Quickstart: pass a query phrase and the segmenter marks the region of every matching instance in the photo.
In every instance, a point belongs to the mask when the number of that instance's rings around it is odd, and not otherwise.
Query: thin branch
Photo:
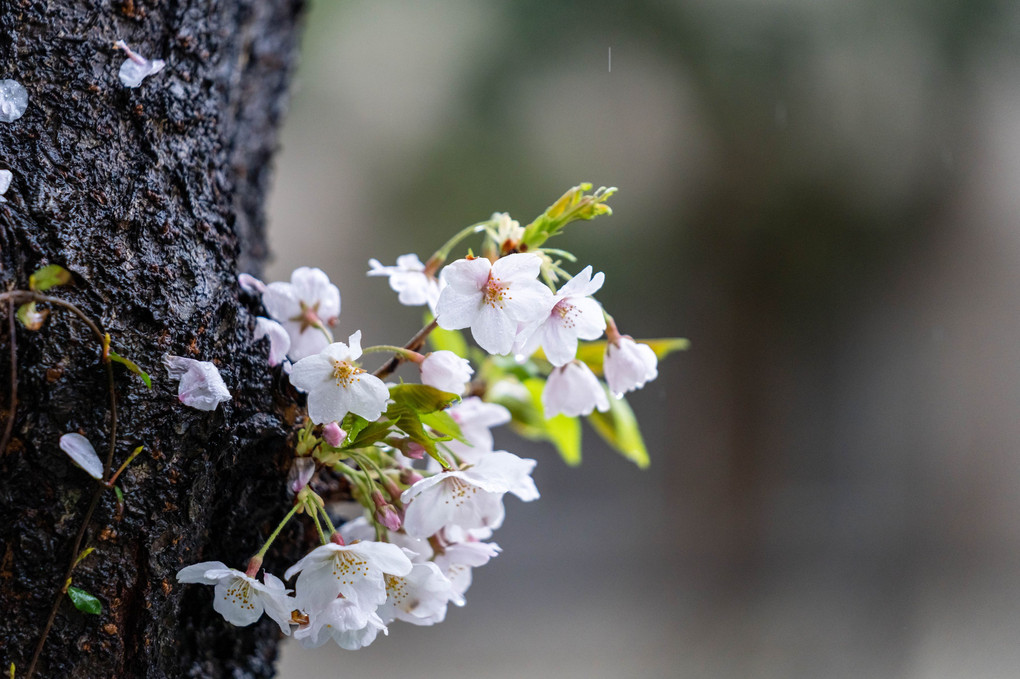
[[[98,325],[74,304],[61,299],[40,294],[34,291],[16,290],[0,294],[0,302],[8,301],[10,305],[10,313],[12,353],[12,403],[16,397],[16,357],[14,317],[13,308],[17,302],[35,301],[55,305],[70,311],[85,323],[98,340],[101,350],[101,359],[105,366],[108,385],[110,406],[110,445],[103,476],[109,478],[116,446],[117,424],[117,405],[113,369],[107,350],[106,335]],[[91,500],[75,539],[70,561],[41,636],[34,652],[26,674],[26,679],[31,679],[42,652],[63,598],[67,591],[80,549],[89,525],[106,486],[100,484],[94,492]],[[12,411],[8,426],[8,431],[12,425],[14,413],[12,404]],[[0,451],[6,450],[7,434]]]
[[[11,379],[9,415],[2,438],[0,441],[0,458],[5,455],[11,437],[16,416],[18,379],[17,374],[17,356],[15,310],[15,303],[13,299],[9,302],[9,316]]]
[[[404,345],[403,349],[412,351],[416,351],[421,348],[429,334],[438,326],[436,320],[434,320],[420,330]],[[381,379],[388,376],[393,373],[404,359],[401,355],[397,354],[382,366],[372,373]]]

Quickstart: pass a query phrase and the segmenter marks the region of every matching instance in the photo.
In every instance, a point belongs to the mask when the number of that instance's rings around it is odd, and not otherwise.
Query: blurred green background
[[[557,243],[607,275],[599,300],[636,337],[685,336],[693,349],[662,364],[659,379],[630,399],[644,426],[654,464],[640,472],[589,435],[582,467],[569,470],[549,447],[526,444],[503,431],[496,442],[535,460],[542,501],[526,505],[508,499],[508,519],[495,538],[505,552],[476,573],[467,604],[434,629],[394,623],[389,636],[358,652],[283,646],[280,676],[551,677],[854,677],[1015,677],[1020,663],[1020,233],[1020,4],[977,0],[910,1],[719,0],[627,2],[319,1],[310,6],[303,55],[270,198],[272,261],[267,280],[286,279],[297,265],[323,267],[342,290],[341,337],[362,328],[366,343],[400,343],[420,327],[420,310],[399,306],[383,280],[365,278],[369,256],[390,264],[407,251],[425,258],[455,230],[504,209],[525,224],[580,180],[619,187],[613,216],[573,227]]]

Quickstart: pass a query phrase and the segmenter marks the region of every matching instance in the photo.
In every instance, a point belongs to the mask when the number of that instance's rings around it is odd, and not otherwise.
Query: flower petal
[[[77,433],[69,433],[62,436],[59,441],[59,446],[72,460],[76,464],[94,479],[101,480],[103,475],[103,465],[96,453],[94,448],[87,438]]]

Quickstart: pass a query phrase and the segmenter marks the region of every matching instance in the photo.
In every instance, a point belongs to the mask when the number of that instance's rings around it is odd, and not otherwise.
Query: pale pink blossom
[[[447,411],[459,426],[462,434],[468,443],[452,440],[443,443],[461,461],[467,463],[477,462],[482,456],[493,451],[494,440],[490,428],[508,423],[511,419],[510,411],[503,406],[492,403],[487,403],[477,396],[470,396],[450,406]]]
[[[401,304],[409,306],[420,306],[426,304],[434,311],[440,292],[439,283],[433,276],[426,272],[426,267],[414,253],[398,256],[396,266],[384,266],[376,259],[370,259],[369,264],[371,268],[367,275],[372,276],[387,276],[392,290],[398,293],[398,300]]]
[[[270,573],[264,572],[262,583],[240,571],[228,567],[221,562],[204,562],[182,568],[177,574],[177,580],[182,583],[197,583],[215,586],[213,607],[228,622],[237,626],[247,626],[257,621],[264,612],[276,622],[284,634],[290,634],[290,611],[294,609],[293,601],[283,583]]]
[[[607,342],[604,360],[604,373],[611,391],[619,398],[626,392],[640,388],[657,377],[657,358],[651,347],[646,344],[634,342],[630,337],[622,336],[615,341]]]
[[[541,259],[532,253],[516,253],[500,258],[494,264],[483,258],[463,259],[453,262],[444,269],[444,277],[447,284],[440,296],[437,306],[437,323],[445,329],[470,328],[475,341],[490,354],[508,354],[512,349],[519,325],[527,325],[547,315],[552,305],[552,292],[537,279],[541,268]]]
[[[344,598],[336,598],[331,601],[324,602],[322,606],[307,611],[308,622],[294,632],[294,638],[305,648],[319,647],[332,639],[340,647],[347,650],[356,650],[369,645],[376,639],[379,630],[388,635],[388,631],[382,620],[373,610],[364,608],[354,601]]]
[[[443,551],[435,557],[435,562],[450,581],[455,591],[463,595],[471,585],[472,579],[472,569],[484,565],[502,550],[497,543],[483,542],[467,536],[463,541],[446,545]]]
[[[243,291],[249,294],[260,295],[264,292],[267,286],[262,281],[247,273],[242,273],[238,275],[238,282]]]
[[[466,529],[485,528],[498,528],[502,523],[505,513],[502,498],[509,491],[525,501],[536,500],[539,494],[530,476],[535,464],[535,460],[523,459],[504,451],[495,451],[485,456],[476,464],[463,470],[445,471],[423,479],[404,491],[400,499],[405,503],[404,529],[409,535],[425,538],[435,534],[445,527],[454,526]]]
[[[103,465],[90,441],[85,437],[76,433],[69,433],[62,436],[59,441],[60,448],[70,457],[72,461],[94,479],[101,480],[103,475]]]
[[[316,268],[300,267],[292,273],[290,282],[275,282],[267,285],[262,297],[263,304],[271,317],[283,325],[291,339],[289,356],[295,361],[317,354],[330,344],[326,329],[335,325],[341,309],[341,300],[339,291],[324,272]]]
[[[542,394],[542,401],[546,419],[562,414],[572,417],[591,414],[596,408],[603,413],[609,409],[608,397],[600,382],[587,365],[575,360],[561,367],[554,369],[548,378]]]
[[[386,575],[385,579],[387,594],[387,599],[376,611],[384,623],[388,623],[396,619],[420,626],[431,625],[445,620],[448,604],[452,602],[461,607],[464,603],[463,598],[437,564],[429,562],[414,564],[410,573],[405,576]]]
[[[362,355],[360,330],[350,336],[349,345],[339,342],[328,345],[320,353],[303,359],[294,364],[290,377],[291,384],[301,391],[308,393],[308,411],[310,419],[317,424],[341,421],[349,411],[369,420],[376,420],[383,411],[390,394],[383,381],[353,363]]]
[[[340,595],[355,601],[361,607],[371,611],[386,599],[383,574],[406,575],[411,569],[411,562],[401,549],[394,544],[371,541],[363,541],[347,545],[329,543],[316,548],[288,569],[284,577],[289,580],[295,573],[300,573],[296,585],[296,597],[301,608],[308,609],[321,608]]]
[[[231,396],[217,367],[211,362],[164,354],[162,360],[170,378],[179,380],[178,397],[183,404],[204,411],[214,411],[219,403],[231,400]]]
[[[459,395],[463,393],[474,371],[467,359],[462,358],[452,351],[441,350],[428,353],[419,365],[422,384],[434,387],[443,391]]]
[[[601,336],[606,327],[606,321],[601,306],[591,296],[603,286],[604,274],[600,272],[592,276],[592,267],[588,266],[560,288],[554,297],[554,303],[548,315],[541,319],[535,324],[523,330],[518,338],[519,349],[514,352],[530,357],[540,346],[551,364],[561,366],[576,358],[578,339],[594,340]]]

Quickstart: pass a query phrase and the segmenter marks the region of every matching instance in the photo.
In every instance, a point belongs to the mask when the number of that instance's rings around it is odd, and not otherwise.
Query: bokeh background
[[[476,573],[466,606],[432,629],[395,623],[389,636],[358,652],[283,645],[281,677],[695,677],[856,678],[1015,677],[1020,673],[1020,135],[1020,4],[993,0],[697,0],[682,2],[319,0],[310,6],[304,50],[270,199],[273,281],[304,264],[324,268],[343,291],[340,335],[362,328],[368,343],[401,342],[419,328],[420,310],[400,307],[383,280],[365,278],[369,256],[389,263],[408,251],[426,257],[454,230],[505,209],[525,224],[570,186],[585,180],[619,187],[612,217],[573,227],[559,243],[607,274],[600,300],[632,336],[688,336],[693,349],[664,362],[657,381],[632,397],[652,452],[653,466],[641,472],[588,435],[581,468],[567,468],[552,450],[499,434],[501,446],[538,460],[539,503],[508,502],[508,519],[496,537],[505,552]]]

